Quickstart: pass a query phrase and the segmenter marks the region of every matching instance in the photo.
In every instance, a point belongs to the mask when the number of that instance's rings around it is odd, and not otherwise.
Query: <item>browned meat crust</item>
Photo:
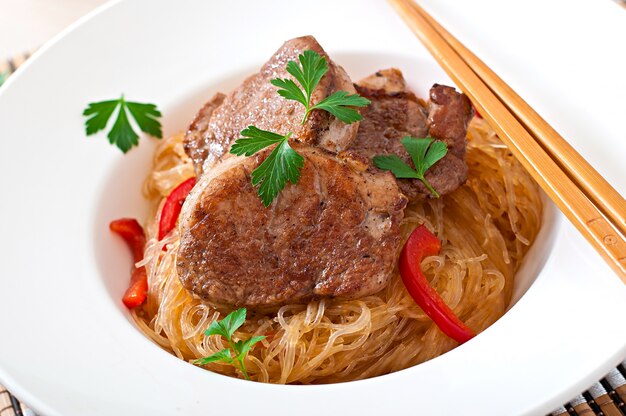
[[[202,173],[202,166],[208,155],[210,140],[210,135],[208,131],[209,121],[211,116],[217,107],[224,101],[225,95],[221,93],[216,93],[198,112],[189,127],[185,135],[183,142],[184,149],[187,154],[192,160],[197,177]]]
[[[306,159],[298,185],[288,184],[271,207],[265,209],[251,184],[250,174],[268,154],[268,150],[249,158],[232,157],[206,173],[185,202],[180,223],[181,243],[177,260],[178,273],[185,288],[205,301],[221,305],[266,308],[323,297],[357,298],[377,292],[385,286],[394,268],[401,243],[399,227],[407,200],[400,192],[390,172],[355,171],[354,165],[318,148],[297,144],[293,147]]]
[[[202,145],[195,152],[194,165],[198,174],[214,165],[227,156],[233,142],[240,137],[241,130],[251,125],[281,134],[294,133],[292,137],[304,143],[315,145],[330,151],[335,152],[345,149],[355,138],[359,123],[346,124],[324,111],[313,111],[304,125],[300,124],[305,112],[303,104],[288,100],[278,95],[276,87],[269,83],[273,78],[293,78],[285,69],[288,61],[298,61],[298,55],[307,50],[312,50],[325,57],[329,65],[329,69],[312,95],[312,102],[317,103],[327,96],[340,90],[356,93],[354,86],[343,68],[335,64],[311,35],[288,40],[257,73],[249,77],[237,88],[225,97],[221,105],[211,112],[199,113],[189,130],[201,135],[202,140],[195,138],[189,140]],[[201,130],[194,128],[194,124],[205,126]]]
[[[467,167],[465,162],[466,136],[467,126],[473,114],[469,100],[464,94],[457,93],[454,88],[436,84],[430,90],[430,104],[428,112],[413,93],[407,90],[405,81],[400,71],[394,68],[380,71],[359,82],[356,86],[358,93],[371,100],[372,104],[362,110],[363,117],[355,140],[346,153],[355,158],[367,159],[370,163],[374,156],[384,154],[396,154],[412,167],[413,163],[400,141],[406,135],[420,138],[429,135],[446,143],[448,147],[448,154],[428,171],[425,176],[427,181],[442,195],[452,191],[465,182],[467,175]],[[397,179],[398,183],[403,193],[411,200],[420,200],[431,194],[421,181],[414,179]]]
[[[465,157],[467,126],[473,115],[471,104],[467,96],[459,93],[452,87],[436,84],[434,84],[430,91],[430,101],[428,122],[429,124],[429,134],[435,138],[446,141],[450,153],[463,160]]]

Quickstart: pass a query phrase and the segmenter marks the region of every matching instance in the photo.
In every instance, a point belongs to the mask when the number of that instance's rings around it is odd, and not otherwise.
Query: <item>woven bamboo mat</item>
[[[587,391],[583,392],[552,412],[549,416],[563,416],[567,415],[578,416],[626,416],[626,360],[620,365],[611,371],[601,380],[593,384]],[[35,416],[34,412],[21,402],[0,384],[0,416]],[[31,53],[25,53],[16,57],[0,62],[0,88],[5,79],[12,73],[29,57]]]
[[[611,371],[601,380],[593,384],[587,391],[583,392],[553,411],[549,416],[626,416],[626,360],[620,365]],[[21,402],[2,386],[0,384],[0,416],[36,416],[34,412]]]
[[[29,53],[26,53],[10,58],[4,60],[0,60],[0,87],[5,79],[12,73],[22,64],[26,61],[31,54]]]

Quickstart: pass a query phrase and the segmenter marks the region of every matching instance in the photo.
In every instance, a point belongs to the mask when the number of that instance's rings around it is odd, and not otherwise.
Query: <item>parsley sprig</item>
[[[255,336],[247,340],[242,340],[234,341],[233,336],[236,330],[242,326],[245,321],[247,312],[245,308],[241,308],[231,313],[221,320],[212,322],[209,327],[205,332],[205,336],[211,336],[216,335],[224,337],[229,342],[229,348],[226,348],[211,355],[194,361],[195,365],[205,365],[212,362],[224,362],[232,365],[239,369],[248,381],[249,377],[244,361],[246,356],[254,344],[265,338],[265,336]]]
[[[270,205],[278,193],[283,190],[288,180],[296,185],[300,177],[300,171],[304,163],[304,158],[291,148],[288,141],[292,133],[283,136],[275,133],[259,129],[254,126],[250,126],[241,132],[242,138],[237,140],[233,145],[230,152],[237,155],[251,156],[257,152],[276,143],[277,145],[267,158],[252,172],[251,179],[254,186],[259,185],[258,193],[265,207]]]
[[[289,61],[286,67],[287,72],[292,75],[297,82],[287,78],[283,79],[277,78],[270,81],[273,85],[278,87],[278,94],[287,99],[299,102],[306,108],[302,121],[303,126],[312,111],[316,109],[326,111],[347,124],[362,120],[362,116],[353,107],[362,107],[368,105],[370,101],[356,94],[350,94],[345,91],[338,91],[325,98],[316,104],[312,104],[312,93],[328,70],[328,64],[325,58],[311,50],[307,50],[298,56],[299,64],[294,61]],[[231,148],[230,153],[237,155],[251,156],[257,152],[275,144],[276,146],[266,160],[252,172],[252,185],[259,186],[258,193],[265,207],[270,205],[277,195],[281,192],[288,181],[296,184],[300,177],[300,170],[304,164],[304,158],[295,151],[288,143],[293,131],[283,136],[269,131],[262,130],[254,126],[249,126],[240,133],[243,137],[238,139]]]
[[[321,109],[327,111],[345,123],[349,124],[361,120],[362,116],[354,109],[349,107],[362,107],[368,105],[370,101],[356,94],[350,94],[345,91],[337,91],[316,104],[312,106],[311,98],[313,91],[328,70],[328,65],[326,59],[314,51],[306,50],[299,56],[300,66],[294,61],[289,61],[286,67],[287,72],[293,76],[300,85],[299,87],[292,79],[282,79],[278,78],[271,80],[272,85],[279,87],[278,93],[286,99],[298,101],[305,106],[305,113],[302,122],[303,125],[306,121],[310,112],[316,109]]]
[[[425,138],[414,138],[406,135],[401,141],[402,144],[411,157],[415,167],[415,170],[405,163],[401,158],[396,155],[380,155],[373,158],[374,164],[380,169],[385,170],[389,170],[398,178],[411,178],[418,179],[424,183],[424,184],[435,197],[439,198],[438,192],[426,181],[425,176],[426,171],[447,154],[447,147],[445,143],[429,137]]]
[[[134,146],[138,144],[138,136],[131,125],[129,119],[129,112],[139,128],[144,132],[154,137],[158,138],[162,137],[161,125],[158,119],[162,116],[155,104],[142,103],[126,101],[123,95],[118,99],[91,103],[90,102],[82,114],[88,118],[85,122],[86,133],[88,136],[96,133],[101,130],[105,129],[113,113],[118,109],[117,117],[111,129],[107,135],[110,143],[115,145],[124,153]]]

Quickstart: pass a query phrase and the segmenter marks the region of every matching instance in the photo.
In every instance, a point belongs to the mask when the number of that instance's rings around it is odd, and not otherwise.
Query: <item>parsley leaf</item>
[[[306,97],[305,107],[308,107],[311,97],[313,91],[328,70],[327,60],[316,52],[308,49],[298,56],[301,66],[300,66],[294,61],[289,61],[286,68],[287,72],[293,76],[300,84],[304,90]]]
[[[401,158],[396,155],[380,155],[373,158],[374,163],[379,169],[391,171],[397,178],[412,178],[421,180],[433,195],[434,197],[439,198],[437,191],[426,181],[425,176],[426,171],[447,154],[447,147],[445,143],[441,141],[436,141],[430,137],[417,139],[409,136],[406,136],[400,141],[410,155],[415,167],[415,170],[405,163]]]
[[[133,128],[128,117],[128,111],[136,123],[140,130],[154,137],[158,138],[162,137],[161,123],[157,119],[162,116],[160,112],[154,104],[141,103],[126,101],[122,95],[120,99],[89,103],[83,114],[87,119],[85,122],[86,134],[89,136],[105,129],[109,120],[117,108],[117,117],[112,127],[107,136],[110,143],[116,145],[122,152],[126,153],[129,149],[138,144],[139,137]]]
[[[211,355],[194,361],[194,364],[203,365],[213,362],[222,362],[231,363],[233,362],[229,348],[226,348]]]
[[[338,91],[324,99],[314,106],[309,110],[318,109],[326,110],[345,123],[350,124],[363,119],[359,112],[348,106],[357,107],[362,107],[370,104],[369,100],[356,94],[350,94],[345,91]]]
[[[394,155],[379,156],[375,156],[373,160],[375,164],[379,169],[384,170],[391,170],[394,175],[398,178],[407,178],[420,179],[419,174],[413,169],[404,162],[401,158],[394,154]]]
[[[132,128],[128,119],[124,103],[121,103],[116,121],[107,136],[111,144],[117,145],[120,150],[125,153],[132,147],[138,144],[138,136]]]
[[[231,339],[235,331],[239,328],[245,323],[246,313],[247,312],[245,308],[241,308],[226,316],[221,322],[222,327],[226,330],[226,338]]]
[[[281,79],[277,78],[270,81],[272,85],[279,87],[278,94],[287,99],[297,101],[304,105],[307,108],[309,100],[308,100],[304,93],[293,80],[289,79]]]
[[[220,321],[214,321],[205,332],[205,336],[218,335],[224,337],[228,342],[230,347],[217,352],[209,356],[193,361],[195,365],[204,365],[213,362],[223,362],[234,365],[239,368],[248,381],[249,377],[244,362],[246,356],[252,347],[254,345],[265,338],[265,336],[255,336],[247,340],[243,340],[233,341],[233,336],[236,330],[244,324],[247,312],[244,307],[232,312]]]
[[[241,132],[244,137],[237,140],[233,145],[230,152],[234,154],[250,156],[263,149],[274,144],[279,143],[270,154],[252,173],[252,185],[260,185],[257,192],[265,207],[269,206],[289,180],[294,184],[299,180],[300,172],[304,162],[304,158],[292,149],[288,142],[291,132],[285,136],[259,129],[254,126],[250,126]]]
[[[160,112],[154,104],[150,104],[133,102],[125,102],[128,109],[142,131],[154,137],[161,138],[162,136],[161,124],[158,120],[161,116]]]
[[[284,141],[286,137],[272,132],[259,129],[254,126],[250,126],[240,132],[243,138],[238,139],[231,147],[230,153],[237,155],[241,155],[250,156],[263,149],[273,144]]]
[[[300,88],[292,79],[283,79],[277,78],[270,81],[274,86],[279,87],[278,93],[286,99],[298,101],[305,106],[305,113],[302,122],[303,125],[306,121],[310,112],[316,109],[326,110],[345,123],[349,124],[361,120],[362,116],[355,110],[347,106],[362,107],[368,105],[370,101],[356,94],[350,94],[345,91],[338,91],[327,97],[315,105],[311,105],[311,97],[314,90],[328,70],[328,64],[325,58],[311,50],[306,50],[299,56],[300,66],[294,61],[289,61],[286,68],[287,72],[293,76],[300,85]]]
[[[83,113],[84,116],[89,116],[93,114],[93,117],[87,119],[85,123],[87,135],[91,135],[105,128],[108,121],[112,114],[118,106],[119,102],[118,100],[111,100],[109,101],[104,101],[96,103],[90,103]]]
[[[223,337],[228,338],[228,333],[226,329],[222,325],[221,321],[213,321],[205,332],[206,337],[207,336],[216,335],[225,336]]]
[[[245,341],[238,341],[237,346],[237,350],[238,354],[236,358],[238,360],[243,360],[253,345],[259,342],[265,338],[265,336],[255,336]]]
[[[304,162],[304,158],[291,148],[288,142],[288,136],[285,136],[283,141],[279,145],[275,147],[271,154],[252,173],[252,184],[256,186],[260,183],[258,194],[261,198],[264,205],[268,207],[284,187],[288,181],[296,184],[300,177],[300,170],[303,166]]]

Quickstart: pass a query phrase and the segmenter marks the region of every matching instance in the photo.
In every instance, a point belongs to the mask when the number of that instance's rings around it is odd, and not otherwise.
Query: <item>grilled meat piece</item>
[[[243,129],[251,125],[280,134],[294,133],[292,137],[304,143],[317,146],[333,152],[337,152],[346,148],[355,139],[358,123],[346,124],[337,119],[326,111],[313,111],[304,125],[300,124],[305,112],[304,106],[299,102],[288,100],[278,95],[277,88],[269,82],[275,78],[293,78],[285,69],[288,61],[298,61],[298,55],[311,49],[327,59],[329,69],[311,96],[314,104],[336,91],[343,90],[352,94],[356,92],[352,82],[343,68],[335,64],[312,36],[304,36],[287,41],[256,74],[249,77],[237,88],[223,99],[222,103],[213,111],[200,111],[191,126],[185,139],[186,147],[190,149],[188,153],[193,159],[196,171],[199,175],[229,155],[230,148]],[[197,142],[200,146],[192,145]]]
[[[413,166],[410,156],[399,141],[407,135],[419,138],[429,136],[444,141],[448,147],[448,154],[426,172],[425,178],[441,195],[451,192],[464,183],[467,177],[467,167],[465,160],[467,126],[473,114],[469,99],[463,94],[456,92],[454,88],[436,84],[430,89],[430,104],[428,110],[407,87],[402,74],[398,69],[393,68],[380,71],[360,81],[356,86],[358,93],[373,102],[361,111],[363,117],[355,141],[346,152],[349,156],[371,162],[373,156],[387,154],[396,154],[408,164]],[[411,200],[419,200],[431,195],[422,182],[416,179],[397,179],[400,189]]]
[[[289,183],[270,207],[265,208],[251,183],[250,173],[269,155],[270,148],[249,158],[231,157],[204,174],[185,202],[181,213],[179,226],[181,241],[177,259],[177,270],[183,286],[193,294],[210,303],[234,307],[267,308],[324,297],[357,298],[377,292],[385,286],[394,268],[399,252],[401,239],[399,227],[407,201],[390,172],[373,172],[351,159],[344,160],[323,149],[301,144],[293,144],[294,149],[306,159],[297,186]]]
[[[210,118],[214,111],[224,101],[225,95],[221,93],[216,93],[198,112],[189,126],[184,138],[183,143],[184,150],[191,159],[193,163],[197,177],[202,173],[202,166],[208,155],[211,141],[209,132],[208,131]]]

